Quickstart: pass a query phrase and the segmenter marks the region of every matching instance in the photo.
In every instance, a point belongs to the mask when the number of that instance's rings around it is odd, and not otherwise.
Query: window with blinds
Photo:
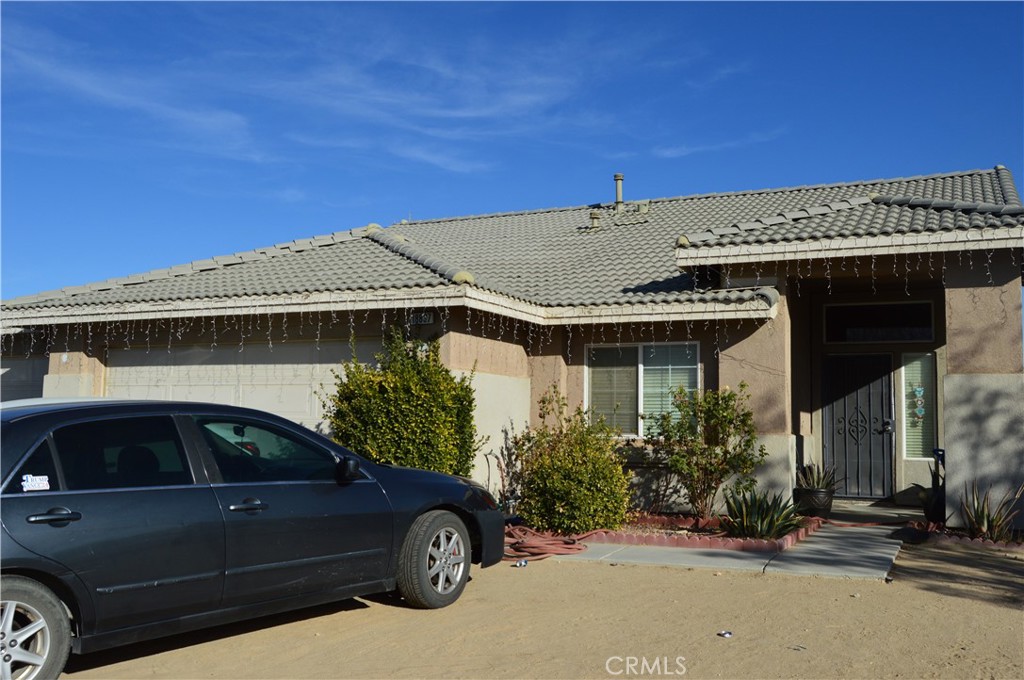
[[[905,457],[930,457],[937,444],[936,393],[936,379],[935,356],[930,353],[903,353],[904,453]]]
[[[595,415],[603,416],[607,422],[627,435],[638,435],[641,431],[641,414],[654,415],[672,410],[671,391],[681,387],[691,391],[699,388],[698,349],[697,342],[588,348],[589,381],[589,407]]]

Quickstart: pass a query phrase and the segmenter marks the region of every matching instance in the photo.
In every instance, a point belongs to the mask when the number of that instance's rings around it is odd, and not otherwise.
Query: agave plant
[[[969,494],[966,483],[961,502],[961,509],[966,522],[967,529],[971,536],[999,542],[1010,541],[1013,537],[1013,528],[1012,523],[1019,511],[1012,508],[1024,493],[1024,483],[1012,495],[1009,489],[997,504],[993,505],[990,499],[991,489],[980,496],[977,481],[973,481]]]
[[[813,463],[798,467],[796,475],[796,482],[797,488],[818,489],[825,489],[834,491],[837,487],[836,473],[834,467],[828,466],[819,466]]]
[[[770,497],[765,493],[760,493],[755,490],[738,494],[728,491],[725,497],[728,516],[723,519],[724,529],[729,536],[747,538],[777,539],[801,527],[802,522],[793,505],[778,493]]]

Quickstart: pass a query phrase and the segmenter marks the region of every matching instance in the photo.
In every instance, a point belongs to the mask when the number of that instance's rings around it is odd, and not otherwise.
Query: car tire
[[[48,680],[59,676],[67,662],[71,643],[70,623],[63,604],[51,591],[37,582],[23,577],[11,576],[3,578],[0,602],[0,640],[3,677],[15,680]]]
[[[399,591],[408,604],[416,608],[432,609],[448,606],[458,599],[469,579],[471,560],[471,545],[465,525],[459,517],[448,511],[435,510],[423,514],[414,521],[404,540],[399,557],[397,583]]]

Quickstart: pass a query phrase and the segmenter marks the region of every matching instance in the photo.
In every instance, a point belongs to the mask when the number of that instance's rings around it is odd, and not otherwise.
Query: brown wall
[[[1008,250],[994,254],[990,264],[983,253],[975,253],[970,257],[947,257],[945,310],[947,341],[947,371],[952,374],[1002,374],[1022,372],[1021,296],[1021,265],[1019,257],[1011,258]]]
[[[785,295],[778,304],[778,313],[776,318],[753,327],[751,321],[745,324],[750,330],[742,334],[730,334],[721,346],[719,364],[720,384],[736,390],[741,382],[747,383],[750,397],[748,404],[754,414],[758,434],[778,434],[791,432],[791,380],[790,321]]]

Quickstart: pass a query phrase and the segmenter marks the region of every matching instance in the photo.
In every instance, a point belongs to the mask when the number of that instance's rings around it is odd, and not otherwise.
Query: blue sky
[[[367,224],[586,204],[614,199],[613,173],[623,172],[627,200],[1008,166],[1024,190],[1024,6],[1020,3],[509,3],[2,3],[2,299],[134,273]]]

